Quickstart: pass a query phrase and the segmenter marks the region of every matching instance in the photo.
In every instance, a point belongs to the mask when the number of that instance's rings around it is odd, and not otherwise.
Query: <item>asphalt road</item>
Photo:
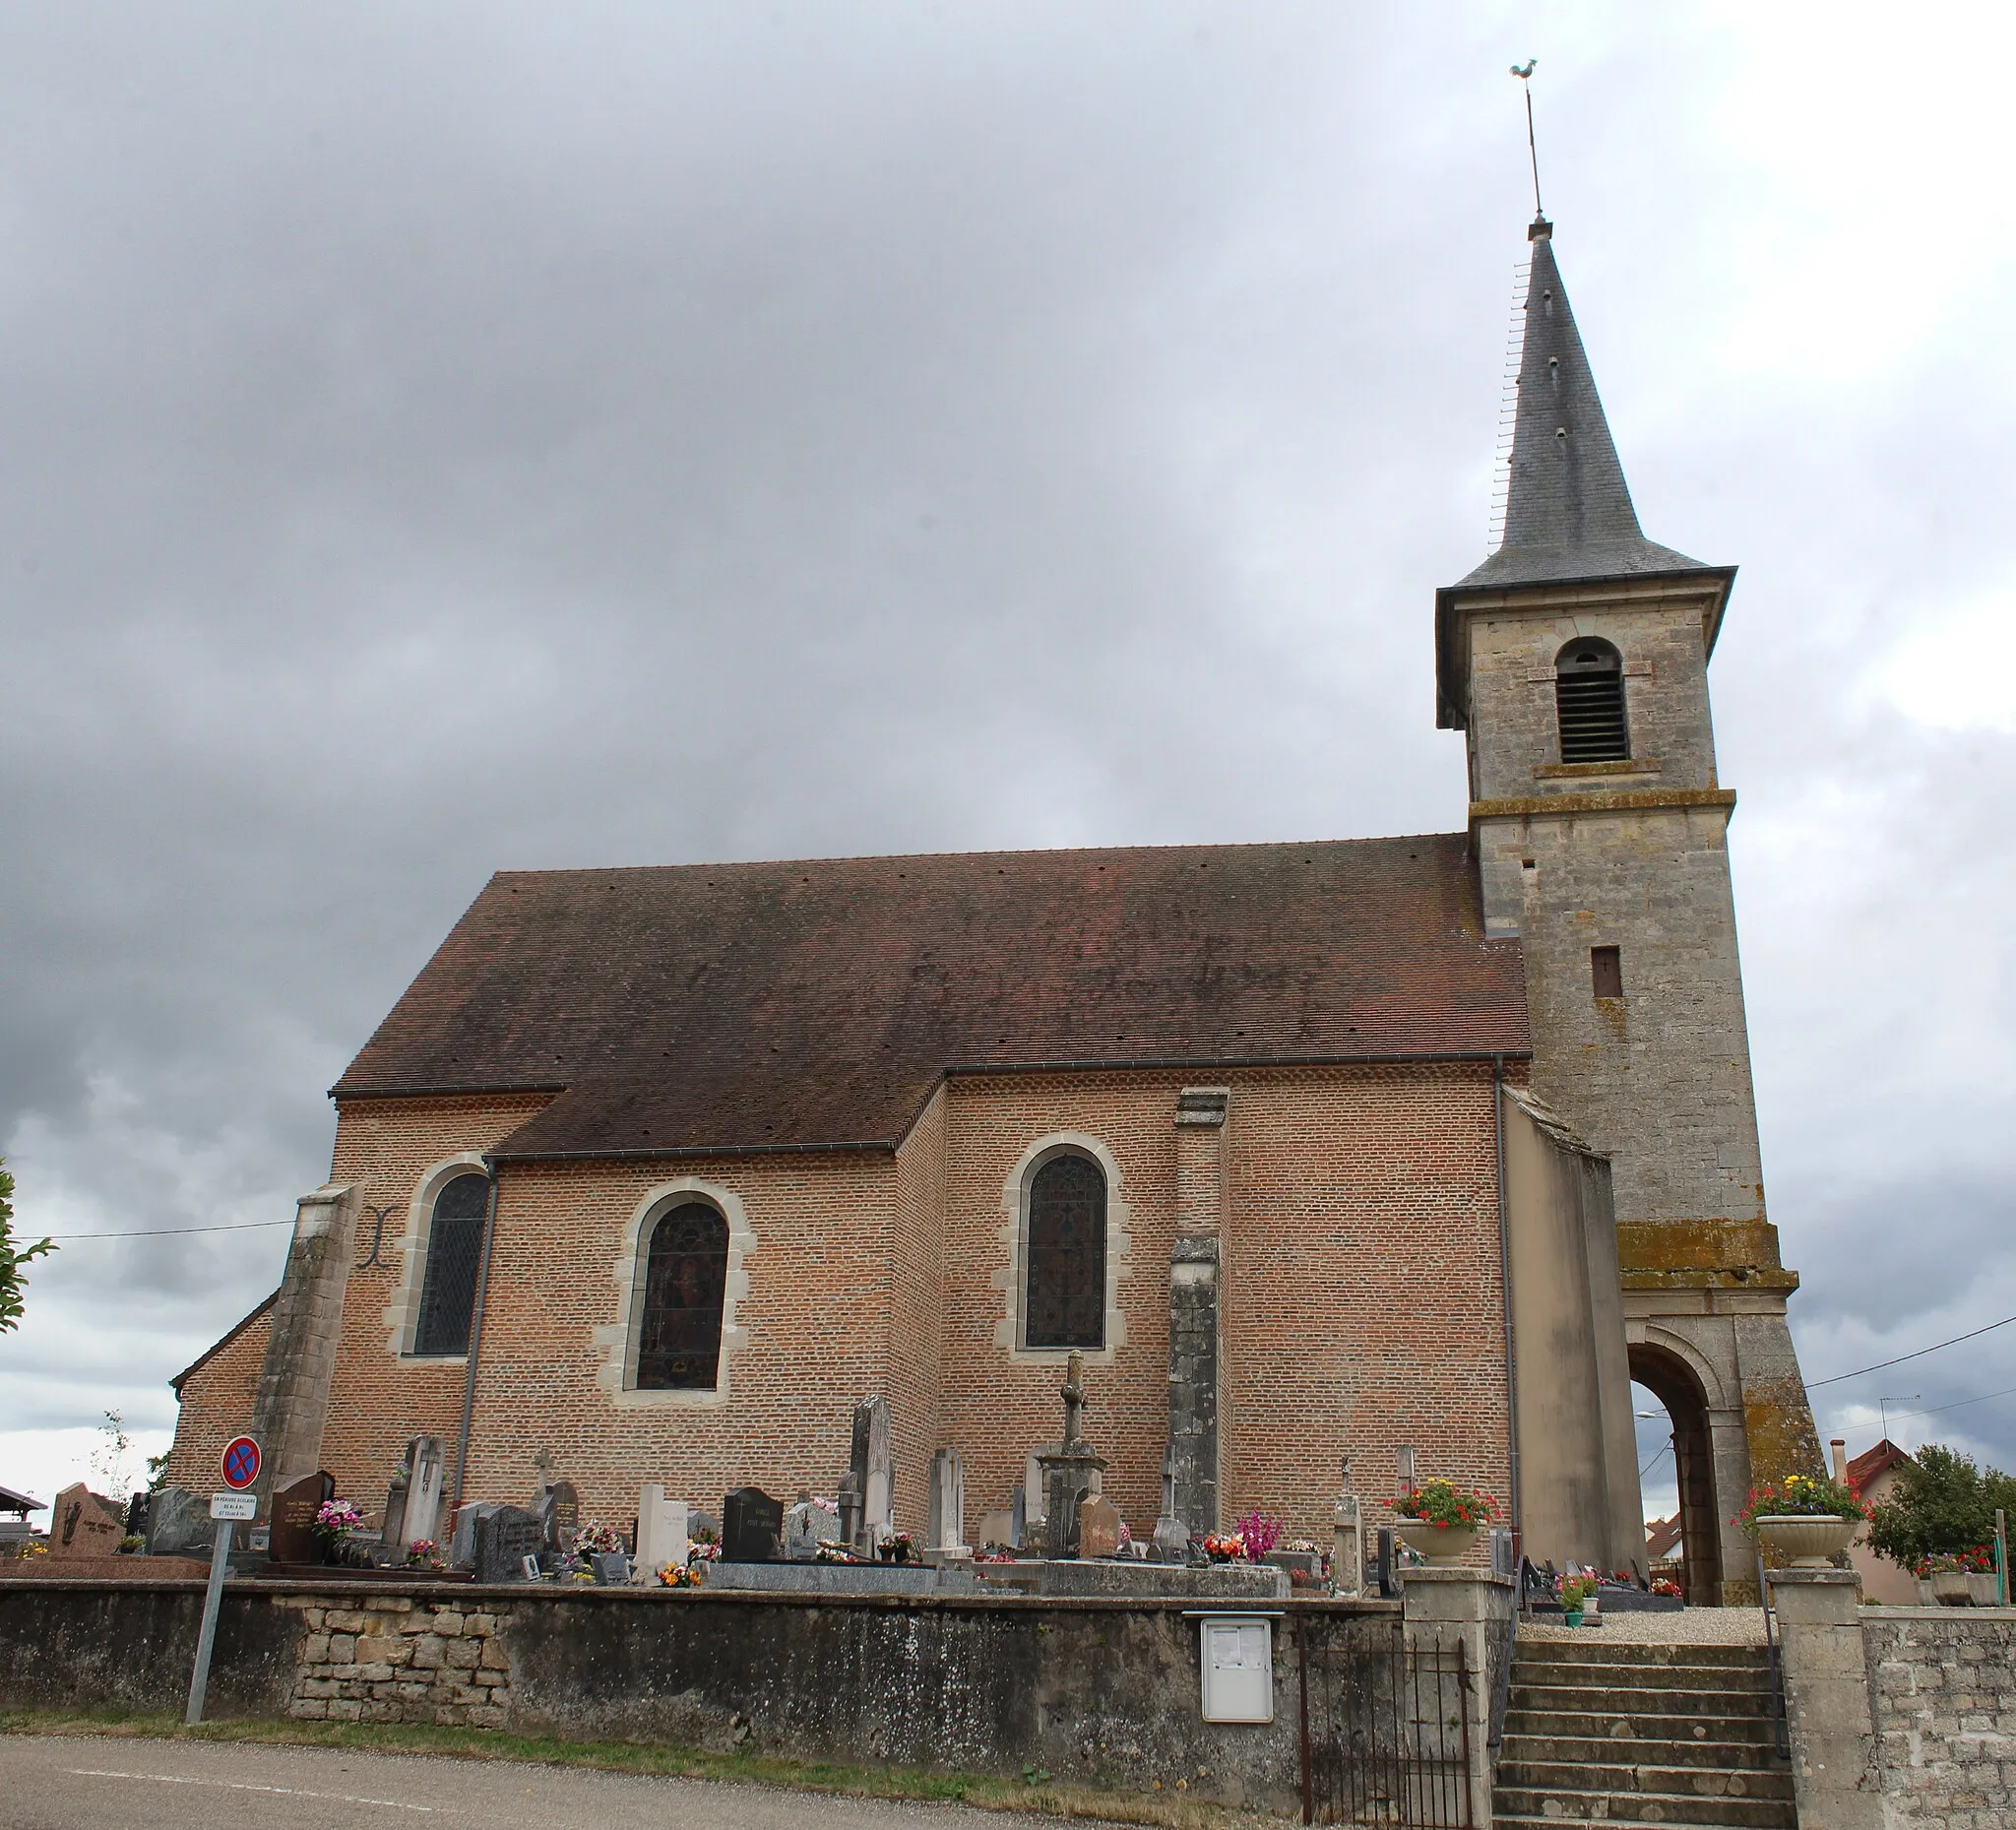
[[[162,1741],[134,1737],[0,1735],[0,1830],[117,1830],[123,1826],[198,1826],[207,1830],[496,1830],[500,1825],[554,1830],[662,1830],[668,1826],[729,1830],[1056,1830],[1053,1821],[965,1807],[838,1798],[721,1783],[493,1761],[456,1760],[330,1748]]]

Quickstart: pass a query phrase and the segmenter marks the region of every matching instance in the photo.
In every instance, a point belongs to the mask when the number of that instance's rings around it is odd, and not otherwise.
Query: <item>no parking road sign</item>
[[[239,1435],[227,1443],[221,1454],[221,1477],[229,1492],[212,1494],[211,1515],[218,1523],[185,1719],[188,1726],[201,1722],[224,1577],[226,1573],[235,1521],[256,1517],[257,1497],[246,1491],[258,1480],[262,1459],[258,1443],[248,1435]]]
[[[256,1482],[261,1466],[261,1451],[255,1440],[244,1434],[232,1439],[224,1448],[221,1459],[221,1477],[226,1486],[235,1491],[249,1487]]]

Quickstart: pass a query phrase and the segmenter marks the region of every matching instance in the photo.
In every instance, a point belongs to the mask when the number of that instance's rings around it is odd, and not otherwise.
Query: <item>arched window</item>
[[[1606,641],[1590,637],[1566,645],[1556,659],[1556,696],[1561,761],[1565,764],[1624,761],[1630,758],[1621,654]]]
[[[467,1354],[490,1185],[484,1174],[472,1172],[454,1176],[435,1195],[427,1238],[427,1249],[418,1319],[411,1351],[417,1357],[453,1357]]]
[[[1024,1347],[1102,1349],[1106,1300],[1107,1189],[1104,1174],[1097,1163],[1079,1154],[1060,1154],[1041,1164],[1030,1179],[1028,1197]]]
[[[710,1204],[690,1199],[665,1211],[654,1225],[648,1253],[635,1383],[639,1389],[714,1389],[718,1380],[728,1249],[728,1226],[723,1214]]]

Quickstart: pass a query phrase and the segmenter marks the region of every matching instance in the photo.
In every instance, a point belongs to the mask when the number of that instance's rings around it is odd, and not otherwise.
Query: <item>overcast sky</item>
[[[1732,845],[1771,1211],[1804,1285],[1793,1312],[1807,1375],[1817,1380],[2016,1313],[2016,990],[2011,981],[2016,249],[2007,91],[2016,35],[2007,7],[1215,4],[1170,0],[276,6],[9,6],[0,33],[0,1133],[30,1235],[283,1221],[328,1170],[331,1083],[492,869],[999,847],[1364,836],[1462,827],[1461,739],[1432,727],[1431,594],[1483,557],[1512,286],[1531,205],[1515,60],[1537,55],[1544,194],[1563,269],[1649,536],[1742,571],[1712,672],[1723,780],[1740,792]],[[44,1496],[83,1471],[95,1419],[113,1408],[155,1448],[173,1425],[167,1379],[275,1285],[287,1234],[272,1229],[68,1244],[33,1274],[26,1326],[0,1340],[0,1481]],[[2016,1328],[1815,1395],[1821,1431],[1873,1441],[1879,1396],[1915,1413],[2016,1386]],[[1892,1424],[2016,1466],[2016,1395]]]

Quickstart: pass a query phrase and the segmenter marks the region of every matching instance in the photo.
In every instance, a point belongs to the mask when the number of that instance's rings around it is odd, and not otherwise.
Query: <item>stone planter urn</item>
[[[1832,1556],[1847,1549],[1853,1541],[1858,1521],[1828,1514],[1804,1515],[1764,1515],[1755,1521],[1762,1542],[1786,1556],[1792,1568],[1827,1568]]]
[[[1448,1567],[1463,1563],[1478,1536],[1479,1528],[1474,1525],[1439,1525],[1423,1521],[1402,1519],[1397,1522],[1396,1532],[1408,1546],[1423,1557],[1431,1567]]]
[[[1968,1573],[1960,1570],[1933,1571],[1928,1580],[1934,1602],[1940,1605],[1958,1607],[1968,1606],[1971,1602]]]

